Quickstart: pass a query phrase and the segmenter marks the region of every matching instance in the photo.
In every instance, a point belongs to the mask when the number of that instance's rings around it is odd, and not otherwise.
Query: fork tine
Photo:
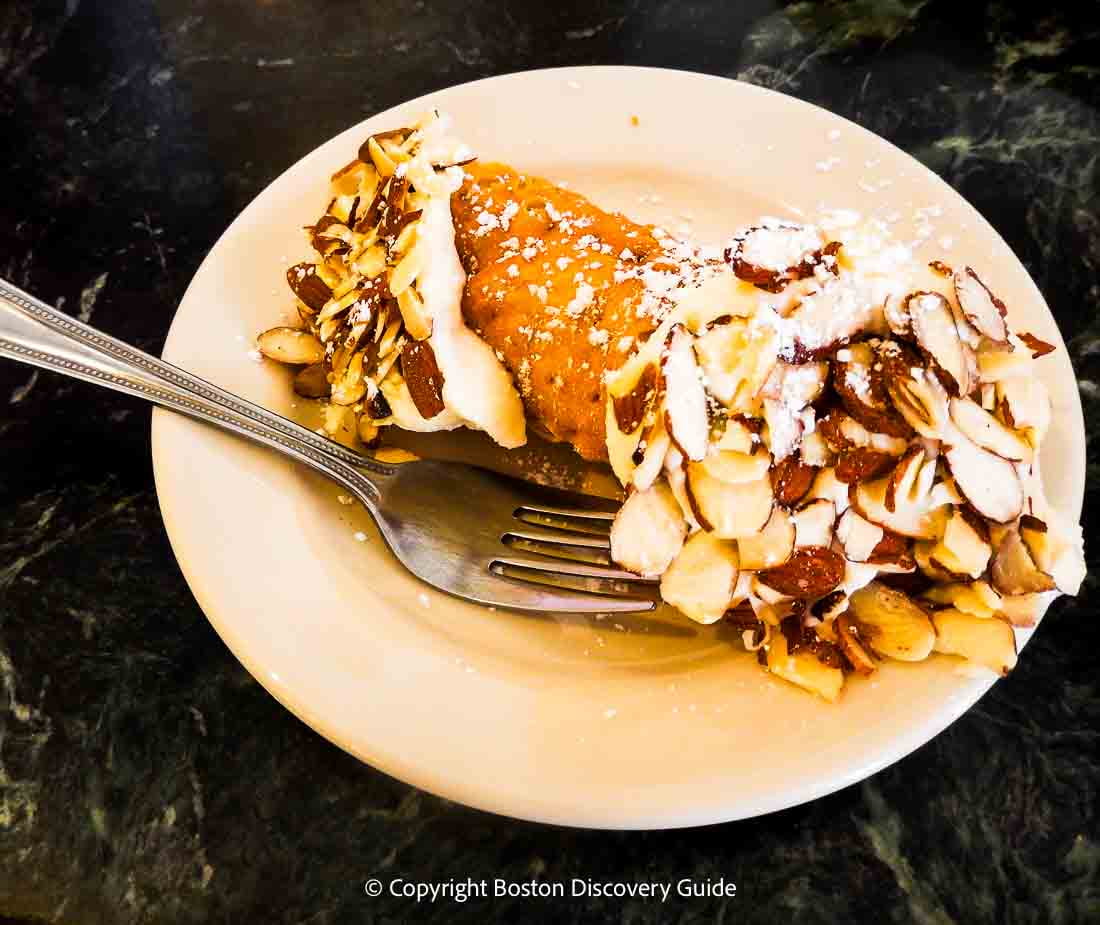
[[[542,505],[526,504],[516,509],[513,516],[524,523],[598,536],[609,536],[615,514],[608,512],[554,507]]]
[[[498,560],[491,562],[488,569],[494,575],[529,585],[543,586],[568,594],[582,592],[592,595],[592,612],[629,610],[648,611],[655,609],[658,603],[655,598],[642,596],[639,586],[632,587],[626,582],[611,578],[569,573],[560,569],[546,568],[547,563],[538,563],[522,560]],[[627,605],[621,608],[615,605]]]
[[[569,575],[576,577],[610,582],[616,586],[610,593],[628,593],[635,592],[640,589],[627,587],[627,585],[657,585],[660,579],[656,578],[647,578],[618,568],[595,566],[577,562],[549,561],[541,559],[513,557],[515,558],[497,558],[493,562],[548,574],[552,576]]]
[[[571,561],[587,563],[594,565],[609,566],[613,564],[609,554],[608,545],[606,541],[599,545],[589,545],[570,536],[560,539],[549,539],[552,535],[548,531],[538,536],[515,533],[507,533],[502,538],[502,543],[511,549]]]

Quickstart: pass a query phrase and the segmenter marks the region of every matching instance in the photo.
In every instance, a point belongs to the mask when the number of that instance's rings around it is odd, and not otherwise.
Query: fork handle
[[[382,484],[394,473],[394,467],[362,456],[310,430],[60,312],[8,282],[0,278],[0,356],[56,372],[142,398],[166,408],[213,425],[284,453],[344,485],[375,513]]]

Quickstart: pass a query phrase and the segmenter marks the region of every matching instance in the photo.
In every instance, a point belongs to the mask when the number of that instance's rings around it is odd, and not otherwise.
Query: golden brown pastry
[[[606,212],[582,196],[537,177],[525,175],[501,164],[475,162],[466,166],[467,180],[452,199],[457,248],[468,276],[462,306],[465,320],[494,350],[516,380],[531,425],[554,440],[568,442],[586,459],[606,459],[603,372],[618,368],[637,345],[658,326],[668,293],[680,287],[700,262],[696,253],[652,226],[638,224],[618,214]]]

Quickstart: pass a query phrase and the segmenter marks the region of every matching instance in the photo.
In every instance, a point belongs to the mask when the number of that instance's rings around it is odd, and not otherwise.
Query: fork
[[[388,464],[369,458],[60,312],[0,278],[0,355],[132,395],[270,447],[328,477],[366,507],[391,551],[410,572],[435,588],[478,604],[521,611],[564,613],[615,613],[649,611],[657,607],[651,581],[616,567],[610,558],[610,529],[614,514],[607,500],[548,488],[465,464],[428,460]]]

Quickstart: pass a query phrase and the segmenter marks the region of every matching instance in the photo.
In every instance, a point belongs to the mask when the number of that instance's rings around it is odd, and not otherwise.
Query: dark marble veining
[[[72,923],[512,921],[547,922],[1100,922],[1100,711],[1097,579],[1053,609],[1016,671],[952,728],[889,770],[833,796],[762,819],[693,831],[631,834],[570,831],[500,819],[425,795],[359,764],[290,716],[246,674],[205,621],[172,559],[152,490],[146,406],[14,364],[0,364],[0,828],[0,916]],[[586,3],[231,0],[11,0],[0,7],[0,274],[145,349],[159,350],[175,306],[196,266],[229,220],[287,164],[360,117],[435,88],[496,73],[564,64],[627,63],[694,69],[759,83],[825,106],[891,139],[943,176],[994,223],[1035,276],[1070,343],[1093,444],[1100,436],[1100,18],[1091,4],[861,0],[793,4],[595,0]],[[369,878],[734,879],[739,895],[659,904],[636,899],[505,900],[425,905],[363,895]],[[1090,453],[1086,536],[1097,523],[1097,461]]]

